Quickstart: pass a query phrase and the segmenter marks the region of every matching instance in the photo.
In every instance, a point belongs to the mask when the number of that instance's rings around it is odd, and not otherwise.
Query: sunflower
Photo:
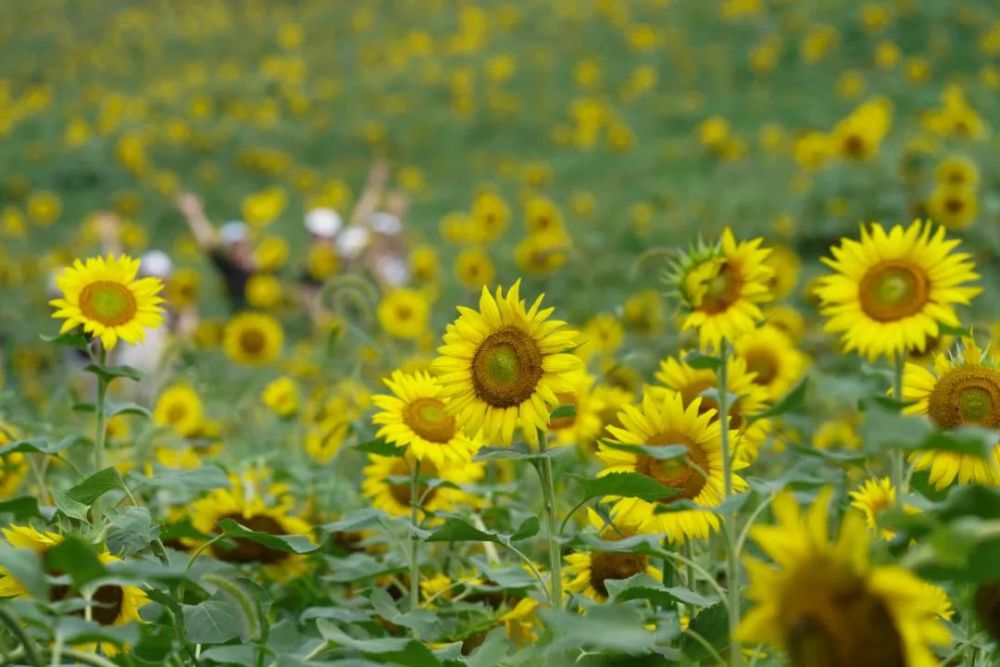
[[[767,286],[775,299],[780,299],[792,293],[796,287],[801,269],[801,260],[792,248],[781,245],[775,245],[766,259],[766,264],[772,269],[772,274]]]
[[[631,472],[645,475],[676,491],[671,497],[652,502],[636,498],[608,498],[612,503],[611,515],[616,524],[641,533],[665,533],[671,542],[683,542],[689,539],[705,539],[721,525],[718,516],[710,509],[688,509],[669,512],[669,503],[684,499],[708,507],[718,506],[723,498],[724,488],[723,465],[719,426],[713,410],[701,410],[701,398],[696,398],[686,405],[679,393],[670,391],[646,392],[639,408],[627,405],[618,417],[624,427],[609,426],[608,430],[618,444],[655,446],[684,445],[688,451],[685,459],[660,460],[638,451],[633,452],[600,443],[597,455],[605,466],[598,476],[619,472]],[[745,483],[734,475],[734,487],[742,487]]]
[[[24,479],[28,471],[27,463],[23,454],[19,452],[11,452],[0,456],[0,498],[11,498],[17,490]],[[11,443],[19,437],[17,430],[0,420],[0,447]]]
[[[284,376],[270,382],[261,394],[261,400],[263,404],[272,410],[274,414],[282,418],[290,418],[298,413],[300,406],[300,394],[298,386],[292,378]]]
[[[582,366],[579,357],[564,352],[575,344],[577,333],[565,327],[565,322],[549,319],[553,308],[541,309],[542,296],[538,297],[528,310],[519,296],[520,281],[516,281],[505,296],[499,286],[494,297],[483,287],[478,311],[460,306],[460,317],[447,328],[439,356],[432,364],[443,386],[442,395],[451,399],[447,407],[467,432],[474,433],[481,430],[483,441],[511,444],[518,426],[527,442],[538,446],[538,429],[547,429],[551,410],[560,403],[556,393],[573,391],[570,373]]]
[[[604,408],[603,402],[599,396],[595,396],[593,390],[594,378],[582,369],[574,372],[569,376],[574,388],[571,392],[560,392],[556,394],[562,405],[573,405],[575,412],[574,416],[562,417],[550,420],[549,429],[553,446],[579,445],[586,447],[592,446],[603,430],[601,413]]]
[[[203,417],[203,409],[202,402],[197,392],[187,384],[177,384],[164,391],[157,400],[153,414],[153,420],[156,425],[170,427],[183,437],[191,437],[197,432],[201,425]]]
[[[954,358],[941,353],[936,358],[933,372],[915,363],[906,363],[903,378],[903,400],[912,403],[905,408],[904,413],[927,415],[939,429],[950,430],[966,424],[1000,430],[1000,370],[995,359],[983,352],[971,337],[964,339],[962,349]],[[961,484],[977,484],[1000,485],[1000,442],[993,449],[992,461],[970,454],[948,451],[921,451],[910,456],[915,470],[929,470],[931,484],[938,488],[945,488],[956,480]]]
[[[804,335],[806,328],[805,319],[799,311],[789,306],[779,305],[773,305],[764,310],[765,322],[769,325],[782,331],[793,341],[797,341]]]
[[[927,212],[936,221],[948,229],[960,229],[970,226],[975,220],[979,212],[979,205],[976,189],[966,185],[954,185],[942,183],[934,189],[926,203]]]
[[[138,609],[150,601],[145,592],[138,587],[108,583],[100,586],[92,593],[91,619],[103,626],[118,626],[141,621]],[[62,542],[64,536],[48,531],[39,531],[29,526],[11,525],[0,530],[7,541],[14,548],[34,551],[40,558],[44,558],[48,550]],[[0,567],[0,598],[29,598],[30,594],[23,584],[6,568]],[[49,602],[58,602],[68,599],[72,590],[66,585],[59,584],[49,587]],[[81,648],[92,651],[99,649],[107,655],[115,655],[119,650],[112,644],[103,643],[87,645]],[[106,551],[102,551],[97,554],[100,561],[104,566],[121,560]],[[85,612],[81,609],[73,613],[82,616]]]
[[[430,312],[430,308],[427,298],[416,290],[405,288],[398,288],[390,291],[382,299],[378,306],[377,314],[380,325],[387,333],[395,337],[407,339],[416,339],[421,337],[427,329]]]
[[[456,257],[454,265],[454,273],[459,283],[468,288],[477,290],[493,282],[496,274],[495,264],[489,254],[484,250],[477,248],[468,248],[461,251]]]
[[[411,474],[413,465],[418,465],[422,479],[418,491],[418,500],[424,510],[431,512],[451,511],[460,506],[476,506],[480,501],[473,495],[456,486],[478,481],[484,477],[484,467],[477,463],[439,468],[431,462],[429,458],[419,461],[411,457],[388,457],[370,454],[368,465],[363,469],[362,494],[371,500],[373,506],[395,516],[411,516]],[[426,480],[438,480],[447,484],[431,484]]]
[[[144,339],[146,329],[158,329],[164,322],[163,300],[159,295],[163,288],[162,281],[152,277],[136,279],[140,261],[124,255],[117,257],[109,255],[105,257],[90,258],[85,261],[76,260],[72,267],[65,268],[56,278],[56,284],[63,296],[49,302],[56,310],[52,317],[65,320],[60,333],[65,333],[82,325],[85,332],[100,339],[105,349],[112,350],[120,339],[134,345]]]
[[[967,304],[981,289],[965,285],[978,278],[969,254],[952,252],[960,241],[945,239],[945,228],[918,221],[906,228],[898,224],[888,232],[878,223],[862,229],[860,242],[844,238],[839,246],[831,248],[832,258],[823,258],[823,262],[837,273],[823,277],[816,290],[821,302],[822,313],[829,318],[825,326],[826,331],[843,333],[847,351],[856,350],[873,361],[879,356],[924,349],[928,338],[939,335],[940,325],[959,326],[953,304]]]
[[[657,580],[662,580],[662,572],[651,565],[649,556],[624,552],[610,551],[606,552],[597,551],[586,553],[572,553],[564,557],[568,565],[562,572],[566,581],[563,589],[570,593],[581,593],[596,601],[602,602],[608,599],[607,581],[627,579],[637,574],[644,573]],[[601,539],[607,541],[616,541],[633,536],[634,532],[626,528],[619,528],[613,525],[607,525],[603,518],[592,509],[588,507],[588,520],[597,529]]]
[[[280,324],[277,320],[265,314],[246,312],[235,316],[226,324],[223,336],[223,346],[228,357],[235,363],[250,366],[265,365],[274,361],[279,357],[284,343],[284,334]]]
[[[766,262],[771,250],[761,247],[763,239],[737,243],[728,226],[724,231],[718,244],[711,246],[699,245],[672,266],[668,277],[686,312],[682,325],[682,330],[698,330],[700,347],[710,350],[717,350],[723,338],[733,340],[741,334],[752,329],[764,317],[759,304],[771,300],[773,296],[768,286],[774,272]]]
[[[468,437],[457,425],[455,417],[447,411],[446,403],[441,397],[441,387],[437,380],[424,372],[407,374],[397,370],[384,381],[394,395],[376,395],[372,400],[382,410],[374,416],[372,422],[381,426],[376,435],[384,438],[398,447],[405,448],[418,460],[427,460],[439,469],[451,465],[462,465],[469,462],[473,454],[481,447],[476,439]]]
[[[750,459],[755,457],[760,444],[764,442],[771,429],[770,421],[763,419],[750,422],[748,417],[766,408],[769,395],[767,388],[755,382],[755,374],[747,369],[748,360],[733,355],[728,361],[727,390],[736,396],[729,408],[729,428],[734,433],[733,450],[737,458]],[[718,406],[714,398],[705,397],[701,393],[718,387],[718,378],[715,369],[695,369],[686,362],[674,357],[668,357],[660,362],[660,369],[655,375],[655,379],[669,391],[679,393],[685,406],[691,405],[696,399],[700,399],[699,406],[701,413],[711,413],[713,422],[718,420]]]
[[[738,338],[734,345],[735,354],[745,360],[747,371],[753,375],[753,383],[766,390],[762,397],[769,401],[776,401],[782,398],[797,382],[806,368],[807,362],[806,355],[799,350],[784,331],[766,324]]]
[[[866,525],[874,532],[878,529],[878,516],[881,511],[896,504],[896,490],[888,476],[883,478],[866,480],[857,490],[850,492],[851,506],[860,511],[865,518]],[[887,539],[892,539],[895,535],[894,531],[884,529],[881,534]],[[908,513],[918,513],[918,509],[910,505],[904,505],[903,510]]]
[[[832,665],[838,667],[930,667],[939,664],[929,645],[948,645],[951,634],[941,618],[941,594],[910,573],[896,566],[873,567],[868,563],[869,534],[859,513],[848,513],[843,520],[837,540],[832,544],[828,537],[828,509],[832,492],[826,488],[803,517],[792,492],[781,493],[774,501],[773,510],[778,526],[755,525],[749,533],[760,549],[775,562],[775,566],[752,557],[745,560],[750,580],[746,596],[756,604],[738,627],[735,640],[751,644],[764,644],[786,651],[792,666]]]
[[[306,521],[290,513],[293,501],[287,485],[270,482],[270,470],[249,470],[241,476],[230,475],[231,488],[216,489],[192,504],[189,513],[194,528],[208,536],[220,534],[219,521],[230,519],[254,531],[275,535],[302,535],[312,540],[312,526]],[[212,544],[209,548],[214,557],[222,561],[237,564],[259,564],[272,579],[282,581],[303,573],[307,564],[305,555],[280,551],[245,538],[229,538]]]
[[[350,431],[350,423],[337,418],[331,417],[312,425],[306,433],[304,446],[307,454],[311,459],[320,464],[328,464],[340,450]]]
[[[596,355],[607,356],[613,355],[621,346],[624,340],[624,330],[617,317],[608,313],[601,313],[596,315],[585,324],[580,333],[581,343],[576,351],[586,362]]]

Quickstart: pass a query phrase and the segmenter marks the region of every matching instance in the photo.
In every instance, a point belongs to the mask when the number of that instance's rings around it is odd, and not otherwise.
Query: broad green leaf
[[[35,599],[48,599],[48,587],[41,557],[35,552],[28,549],[16,549],[6,544],[0,543],[0,565],[30,593]]]
[[[645,654],[655,645],[654,634],[645,629],[644,615],[637,607],[626,603],[615,605],[589,605],[586,600],[580,600],[586,609],[584,613],[543,608],[538,612],[552,632],[554,650],[578,650],[583,648],[597,650],[616,651],[631,655]]]
[[[689,628],[697,633],[712,646],[723,656],[729,644],[728,629],[728,612],[723,604],[720,603],[702,610],[691,621]],[[706,660],[710,658],[708,651],[697,641],[687,634],[682,634],[680,647],[686,657],[697,660]]]
[[[660,483],[656,480],[643,474],[631,472],[616,472],[594,479],[581,479],[580,483],[583,490],[583,501],[610,496],[629,497],[639,498],[650,502],[673,497],[677,491]]]
[[[380,456],[393,457],[400,456],[405,452],[405,448],[401,448],[380,438],[379,438],[357,444],[353,448],[364,453],[380,455]]]
[[[684,356],[683,360],[687,365],[694,369],[703,370],[707,369],[714,370],[718,370],[721,366],[721,359],[717,357],[708,355],[698,351],[693,351]]]
[[[93,374],[101,378],[106,382],[110,382],[117,378],[126,378],[137,382],[141,380],[143,376],[139,370],[128,366],[102,366],[95,364],[89,364],[84,370]]]
[[[116,468],[109,467],[95,473],[80,483],[70,489],[67,493],[68,498],[84,505],[90,506],[103,495],[113,490],[124,488],[124,483]]]
[[[242,619],[238,609],[234,603],[220,596],[215,596],[196,605],[186,605],[182,607],[185,626],[190,641],[200,644],[221,644],[239,637],[242,629]]]
[[[356,638],[347,634],[331,621],[322,618],[317,620],[317,628],[322,636],[327,640],[337,645],[359,652],[377,654],[405,650],[412,640],[405,638],[392,637],[378,638]]]
[[[145,487],[175,489],[191,492],[205,491],[230,486],[229,478],[221,468],[213,463],[200,468],[187,470],[166,468],[158,465],[153,465],[153,473],[150,477],[137,472],[129,473],[129,486],[134,492]]]
[[[550,417],[553,420],[576,417],[577,411],[575,404],[565,404],[557,407],[551,412]]]
[[[477,528],[457,517],[447,517],[443,525],[435,529],[424,540],[430,542],[461,542],[465,541],[490,542],[501,544],[506,544],[531,537],[538,533],[540,525],[537,517],[533,516],[525,520],[510,536],[492,531],[484,531]]]
[[[972,426],[963,426],[951,431],[934,430],[922,439],[903,448],[921,451],[945,451],[972,456],[985,460],[992,456],[993,449],[1000,437],[997,432]]]
[[[159,534],[159,526],[153,523],[149,510],[144,507],[128,507],[111,511],[106,515],[110,525],[105,536],[108,548],[112,553],[130,555],[143,551]]]
[[[804,405],[808,386],[808,378],[803,378],[799,384],[787,394],[775,405],[763,411],[750,416],[748,420],[751,423],[763,419],[776,417],[787,413],[800,411]]]
[[[568,447],[553,447],[548,449],[543,453],[531,449],[523,443],[516,443],[508,447],[495,447],[489,446],[480,448],[473,460],[478,462],[502,460],[530,460],[542,458],[553,458],[563,455],[574,448]]]
[[[655,445],[621,443],[608,439],[600,439],[601,444],[606,447],[635,454],[641,454],[657,460],[669,460],[682,458],[686,457],[688,451],[686,445],[679,443],[675,444]]]
[[[47,572],[57,572],[69,575],[75,588],[79,590],[89,582],[102,577],[107,576],[108,572],[91,546],[74,536],[68,535],[58,544],[48,549],[44,559]]]
[[[56,335],[40,335],[42,341],[60,346],[73,348],[81,350],[87,350],[89,346],[89,340],[81,329],[77,328],[64,333]]]
[[[530,538],[537,534],[540,530],[540,522],[538,516],[531,516],[519,525],[515,532],[509,536],[509,541],[514,542]]]
[[[363,508],[352,512],[346,515],[339,520],[335,522],[322,526],[322,530],[327,533],[348,532],[356,531],[377,524],[380,519],[384,519],[388,516],[383,511],[371,508]]]
[[[0,447],[0,455],[13,452],[28,453],[54,454],[74,446],[80,443],[90,442],[89,439],[81,435],[71,435],[55,443],[51,443],[43,438],[17,441]]]
[[[105,414],[109,418],[121,415],[134,415],[143,417],[147,419],[152,419],[152,413],[145,407],[135,403],[110,404],[110,403],[105,406]]]
[[[86,522],[89,509],[89,506],[79,502],[69,497],[67,492],[57,490],[52,493],[56,508],[65,516]]]
[[[320,545],[314,543],[305,535],[275,535],[264,532],[252,530],[231,519],[223,519],[217,522],[224,535],[238,540],[245,539],[262,545],[270,549],[286,553],[296,553],[301,554],[316,551]]]
[[[39,508],[37,497],[29,496],[22,496],[5,501],[0,502],[0,514],[11,514],[16,522],[24,522],[32,518],[42,518]]]

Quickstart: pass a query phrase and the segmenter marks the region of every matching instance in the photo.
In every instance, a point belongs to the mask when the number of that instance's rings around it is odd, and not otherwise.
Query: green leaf
[[[74,446],[80,443],[90,442],[89,439],[81,435],[70,435],[56,443],[51,443],[43,438],[19,441],[0,447],[0,454],[5,454],[13,452],[28,453],[54,454]]]
[[[554,458],[562,455],[573,449],[569,447],[553,447],[548,449],[543,453],[530,449],[525,443],[516,443],[508,447],[495,447],[489,446],[480,448],[473,460],[477,462],[503,460],[533,460],[543,458]]]
[[[86,521],[89,508],[88,506],[73,499],[68,497],[67,492],[56,490],[53,494],[54,501],[57,508],[63,515],[82,521]]]
[[[239,611],[234,603],[219,596],[215,596],[196,605],[186,605],[182,607],[183,617],[189,641],[200,644],[221,644],[239,637],[243,626],[243,622]]]
[[[110,551],[117,554],[131,555],[144,550],[159,534],[159,526],[153,523],[149,510],[144,507],[127,507],[120,510],[112,510],[107,515],[109,525],[106,535],[107,546]]]
[[[589,605],[581,599],[586,613],[541,608],[538,612],[553,633],[552,650],[578,650],[582,648],[616,651],[631,655],[646,654],[655,646],[655,635],[644,628],[644,617],[637,607],[624,604],[614,605]]]
[[[506,545],[512,542],[529,538],[537,534],[540,528],[538,517],[532,516],[525,520],[510,536],[492,531],[483,531],[457,517],[446,517],[443,525],[441,525],[424,539],[428,542],[493,542],[499,544]]]
[[[606,447],[635,454],[639,453],[650,457],[657,460],[670,460],[684,458],[687,454],[687,447],[683,444],[676,444],[654,445],[621,443],[607,439],[600,439],[601,444]]]
[[[576,417],[577,412],[575,404],[565,404],[557,407],[551,412],[550,417],[553,420]]]
[[[112,404],[110,403],[105,406],[105,414],[109,418],[121,415],[135,415],[143,417],[147,419],[152,419],[152,413],[145,407],[135,403]]]
[[[40,335],[42,341],[60,346],[68,347],[83,350],[89,349],[89,340],[81,329],[77,328],[62,334],[54,335]]]
[[[286,553],[296,553],[301,554],[316,551],[320,545],[312,543],[305,535],[275,535],[264,532],[252,530],[231,519],[221,519],[218,524],[224,535],[237,539],[245,539],[262,545],[270,549]]]
[[[204,491],[231,486],[229,479],[223,470],[215,464],[210,464],[200,468],[187,470],[181,469],[172,469],[157,465],[153,465],[153,476],[147,476],[135,471],[129,474],[130,488],[134,491],[147,487],[156,488],[178,489],[185,491]]]
[[[763,411],[750,416],[747,420],[752,423],[761,419],[772,418],[791,412],[799,411],[804,406],[808,385],[808,378],[804,378],[798,385],[787,394],[775,405]]]
[[[618,472],[594,479],[581,479],[580,483],[584,493],[583,501],[609,496],[630,497],[638,498],[651,502],[672,497],[678,492],[674,489],[665,486],[656,480],[643,474],[632,472]]]
[[[905,448],[919,451],[945,451],[972,456],[985,460],[989,460],[997,441],[997,433],[989,430],[972,426],[963,426],[951,431],[934,430],[921,440],[903,447]]]
[[[322,530],[327,533],[350,532],[359,530],[376,524],[381,520],[387,517],[386,512],[371,508],[363,508],[352,512],[346,515],[339,520],[335,522],[323,525]]]
[[[497,627],[492,630],[478,649],[474,650],[465,660],[467,667],[494,667],[502,662],[510,646],[504,627]]]
[[[30,496],[23,496],[0,502],[0,514],[10,514],[18,522],[24,522],[29,519],[34,518],[43,518],[40,512],[37,498]]]
[[[124,489],[124,483],[116,468],[108,467],[92,475],[79,484],[71,488],[66,494],[69,499],[87,506],[91,505],[104,494],[117,489]]]
[[[401,456],[405,452],[405,448],[401,448],[380,438],[378,438],[357,444],[353,448],[361,452],[389,457]]]
[[[868,454],[879,454],[891,449],[904,447],[911,447],[913,443],[922,441],[932,430],[928,420],[915,416],[906,416],[870,403],[858,432]]]
[[[723,656],[729,644],[728,631],[728,612],[723,604],[719,603],[703,610],[692,619],[689,629],[697,633],[719,652]],[[710,658],[708,651],[697,641],[692,639],[691,635],[684,633],[681,637],[680,646],[686,657],[696,660],[706,660]]]
[[[45,555],[45,564],[47,572],[56,572],[69,574],[75,588],[79,590],[89,582],[107,575],[107,570],[101,562],[91,546],[74,536],[70,535],[65,537],[60,543],[48,549]]]
[[[540,522],[538,516],[531,516],[520,524],[513,534],[509,535],[509,541],[513,542],[527,539],[534,536],[540,532]]]
[[[351,650],[365,653],[376,654],[405,650],[412,640],[405,638],[388,637],[382,638],[356,638],[346,634],[334,623],[326,619],[317,619],[317,628],[322,636],[328,641]]]
[[[73,404],[71,409],[76,412],[85,413],[91,413],[96,412],[96,404],[89,402],[79,402]]]
[[[118,378],[126,378],[137,382],[142,380],[143,375],[139,370],[132,367],[123,365],[119,366],[102,366],[95,364],[91,364],[83,369],[101,378],[107,383]]]
[[[30,593],[33,598],[40,599],[48,599],[48,587],[41,558],[37,553],[29,549],[17,549],[5,544],[0,543],[0,565]]]
[[[692,351],[684,357],[684,362],[693,369],[703,370],[707,369],[714,370],[718,370],[721,366],[721,359],[714,356],[707,355],[699,351]]]

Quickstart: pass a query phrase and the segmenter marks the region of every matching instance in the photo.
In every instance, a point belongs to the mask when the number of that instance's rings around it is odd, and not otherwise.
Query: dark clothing
[[[224,250],[217,248],[209,251],[210,260],[219,272],[224,282],[228,300],[233,311],[239,311],[244,309],[246,305],[246,285],[253,273],[235,263]]]

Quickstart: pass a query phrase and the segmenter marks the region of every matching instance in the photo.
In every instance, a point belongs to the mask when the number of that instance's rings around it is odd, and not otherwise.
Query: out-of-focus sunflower
[[[197,432],[201,425],[203,416],[203,407],[202,402],[197,392],[187,384],[177,384],[164,391],[157,400],[153,413],[153,420],[156,425],[170,427],[183,437],[191,437]]]
[[[869,534],[860,515],[849,512],[843,520],[835,543],[828,538],[828,510],[832,492],[824,490],[804,517],[791,491],[777,496],[772,507],[779,525],[751,527],[750,536],[775,565],[750,557],[746,561],[750,581],[747,596],[755,603],[738,628],[736,640],[750,644],[762,643],[786,652],[793,667],[809,667],[819,664],[841,667],[895,665],[915,667],[932,667],[939,663],[930,647],[948,645],[951,634],[942,620],[941,594],[904,569],[895,566],[873,567],[868,562]]]
[[[514,251],[514,257],[517,267],[526,274],[541,276],[550,274],[561,268],[566,264],[571,243],[569,236],[563,231],[558,229],[553,229],[547,231],[530,233],[517,244]]]
[[[969,186],[961,185],[939,184],[932,192],[926,204],[928,215],[936,222],[949,229],[962,229],[971,225],[978,215],[979,209],[978,199],[976,190]]]
[[[664,325],[663,300],[658,290],[650,289],[635,293],[628,297],[623,306],[623,315],[622,319],[625,326],[631,333],[644,337],[655,336],[661,332]]]
[[[405,448],[416,459],[429,461],[438,469],[453,465],[464,465],[480,447],[481,443],[465,434],[459,427],[454,416],[447,411],[447,406],[441,395],[441,387],[437,380],[422,371],[411,375],[396,370],[390,377],[383,380],[394,395],[375,395],[372,400],[382,410],[373,417],[372,422],[382,426],[376,434],[399,447]]]
[[[937,355],[933,371],[913,363],[907,363],[904,369],[902,395],[903,400],[911,403],[903,410],[907,414],[927,415],[938,428],[949,430],[967,424],[1000,430],[1000,370],[995,359],[982,351],[972,338],[964,338],[962,349],[954,358],[944,353]],[[931,484],[938,488],[945,488],[956,480],[961,484],[977,484],[1000,485],[1000,442],[993,449],[992,460],[958,452],[933,450],[913,453],[911,460],[916,470],[929,470]]]
[[[333,418],[328,418],[310,426],[306,433],[304,447],[308,456],[318,463],[323,464],[329,463],[340,450],[350,431],[350,423],[341,419]]]
[[[754,327],[764,317],[759,304],[773,299],[768,286],[773,270],[765,263],[771,250],[761,247],[763,240],[759,238],[751,241],[737,242],[728,226],[723,232],[719,243],[711,246],[700,244],[671,266],[667,279],[672,288],[681,301],[685,314],[682,325],[682,330],[697,330],[700,347],[712,351],[717,350],[722,339],[734,340]]]
[[[460,252],[455,260],[454,273],[459,283],[468,288],[478,290],[494,281],[496,270],[493,260],[487,252],[479,248],[467,248]]]
[[[562,405],[573,405],[574,415],[552,419],[549,426],[553,446],[565,446],[576,445],[584,447],[591,447],[602,432],[603,425],[601,417],[604,405],[600,397],[593,394],[593,387],[595,378],[581,369],[572,373],[569,380],[573,385],[573,390],[568,392],[556,393]]]
[[[265,365],[274,361],[280,356],[284,340],[284,333],[279,322],[274,318],[264,314],[248,312],[235,315],[225,326],[223,337],[223,346],[227,356],[235,363],[250,366]]]
[[[637,498],[607,498],[612,503],[611,514],[615,524],[643,533],[665,533],[671,542],[678,543],[693,539],[705,539],[720,526],[719,516],[710,509],[699,509],[657,512],[657,508],[685,498],[705,507],[714,507],[721,503],[724,492],[723,462],[719,425],[714,410],[701,411],[701,398],[696,398],[686,405],[679,393],[670,391],[646,393],[639,408],[627,405],[619,416],[622,427],[609,426],[608,431],[622,448],[599,444],[597,455],[605,466],[598,476],[619,472],[632,472],[645,475],[676,491],[672,496],[652,502]],[[628,451],[627,445],[663,446],[668,445],[682,445],[688,450],[683,459],[657,459],[639,450]],[[734,488],[742,488],[746,484],[734,474]],[[744,466],[738,462],[734,467]]]
[[[200,278],[196,270],[189,268],[180,268],[173,272],[167,280],[165,292],[168,301],[173,308],[182,309],[192,306],[197,302]]]
[[[264,310],[272,309],[281,303],[282,297],[282,288],[280,280],[275,275],[264,273],[256,273],[247,280],[245,291],[245,295],[247,302],[251,307]]]
[[[729,410],[729,427],[734,436],[733,445],[734,456],[748,460],[755,458],[760,444],[766,439],[771,427],[769,420],[761,419],[751,422],[748,417],[766,408],[770,395],[765,387],[757,383],[754,374],[747,368],[747,360],[738,356],[731,356],[728,361],[727,376],[727,390],[736,397],[731,403]],[[718,387],[718,375],[712,368],[698,369],[676,357],[667,357],[661,361],[655,378],[667,391],[679,393],[686,407],[697,399],[701,414],[711,413],[713,422],[718,420],[718,404],[714,398],[703,396],[703,392]],[[655,392],[659,389],[654,386],[646,390]]]
[[[0,495],[4,498],[12,498],[27,474],[28,467],[23,454],[19,452],[10,452],[0,457]],[[11,443],[19,437],[19,431],[0,419],[0,447]]]
[[[823,262],[837,273],[823,277],[816,290],[822,304],[821,311],[828,318],[824,330],[843,334],[846,351],[856,350],[870,360],[911,350],[923,350],[929,337],[940,335],[940,325],[959,326],[959,320],[954,308],[955,304],[967,304],[982,290],[967,284],[978,278],[970,254],[953,252],[960,241],[946,238],[944,228],[916,221],[907,228],[897,224],[888,232],[878,223],[862,228],[860,241],[843,238],[841,245],[830,248],[833,258],[823,258]]]
[[[873,531],[878,531],[878,515],[885,509],[895,506],[897,497],[896,489],[888,477],[874,479],[868,479],[855,491],[850,492],[851,506],[861,512],[869,529]],[[881,534],[887,539],[893,539],[895,532],[884,528]],[[921,511],[910,505],[904,505],[903,510],[909,513],[917,513]]]
[[[802,337],[806,330],[806,325],[805,320],[801,313],[793,307],[782,305],[772,305],[765,309],[764,314],[766,323],[782,331],[793,341],[797,341]]]
[[[407,288],[396,288],[385,294],[378,306],[377,314],[380,325],[386,332],[395,337],[407,339],[418,339],[426,332],[430,313],[430,306],[426,296],[415,290]]]
[[[734,344],[735,355],[745,360],[747,372],[753,374],[753,382],[767,391],[764,397],[766,401],[776,401],[782,398],[798,381],[807,365],[807,357],[784,332],[773,326],[766,324],[740,337]]]
[[[132,345],[145,339],[145,329],[155,329],[163,325],[163,300],[159,295],[163,288],[162,281],[152,277],[136,279],[140,262],[125,255],[118,257],[110,256],[91,258],[84,261],[76,260],[72,267],[65,268],[56,278],[56,284],[63,296],[52,300],[51,305],[57,309],[52,317],[65,320],[60,331],[64,333],[81,326],[86,333],[99,339],[107,350],[113,349],[120,338]]]
[[[801,268],[801,261],[795,251],[785,245],[775,245],[766,259],[766,264],[771,268],[772,274],[768,286],[775,299],[781,299],[792,293],[796,288]]]
[[[385,457],[371,453],[368,465],[363,469],[362,494],[369,498],[374,508],[382,510],[393,516],[410,516],[412,508],[411,487],[412,466],[419,466],[421,478],[416,501],[421,505],[421,517],[427,512],[449,512],[463,506],[476,506],[481,503],[480,498],[456,486],[473,483],[484,477],[483,464],[471,463],[461,466],[449,466],[440,469],[429,460],[419,461],[408,456],[400,457]],[[447,485],[434,484],[435,480],[451,483]]]
[[[649,556],[625,552],[605,551],[571,553],[564,557],[568,565],[562,572],[565,579],[564,590],[571,593],[581,593],[597,601],[604,602],[609,596],[606,582],[610,580],[622,580],[644,572],[657,581],[662,579],[662,572],[651,564]],[[633,536],[634,532],[627,527],[619,528],[613,525],[606,525],[605,521],[592,509],[588,507],[588,518],[592,526],[596,528],[601,539],[607,541],[617,541]]]
[[[297,384],[291,377],[283,376],[269,383],[261,394],[261,402],[269,408],[278,416],[282,418],[289,418],[298,413],[301,403],[300,392]]]
[[[577,349],[577,354],[585,360],[589,360],[595,355],[613,355],[621,346],[624,340],[624,330],[618,318],[608,313],[600,313],[591,318],[580,331],[580,344]]]
[[[230,519],[254,531],[275,535],[302,535],[312,540],[312,527],[307,521],[292,514],[292,497],[285,485],[270,482],[270,471],[257,469],[230,476],[231,488],[216,489],[192,504],[189,513],[193,527],[205,535],[214,536],[221,532],[219,521]],[[241,537],[216,542],[209,547],[213,556],[222,561],[237,564],[259,564],[272,579],[283,581],[302,573],[308,568],[305,555],[284,552]]]
[[[559,404],[557,392],[573,391],[569,374],[582,366],[579,357],[566,352],[576,343],[577,333],[566,327],[564,322],[549,319],[553,308],[541,309],[542,296],[538,297],[529,309],[519,297],[519,280],[505,294],[498,286],[495,297],[484,287],[480,299],[480,311],[459,307],[460,317],[447,327],[440,355],[431,366],[439,375],[444,395],[450,399],[448,407],[468,433],[482,431],[482,439],[488,443],[511,444],[518,427],[526,441],[537,446],[539,429],[547,429],[551,410]]]

